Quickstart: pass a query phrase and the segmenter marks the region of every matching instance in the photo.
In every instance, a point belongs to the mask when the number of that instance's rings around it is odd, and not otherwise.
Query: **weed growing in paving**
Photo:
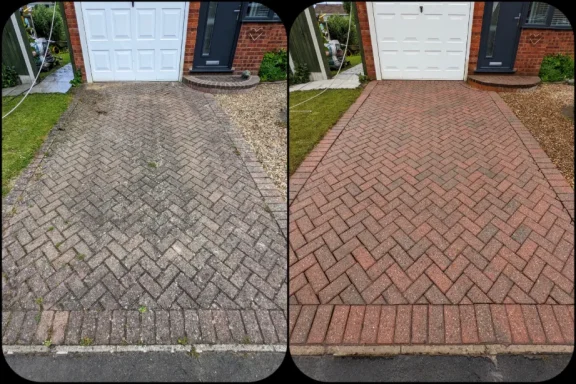
[[[191,346],[191,348],[189,352],[188,351],[188,355],[193,357],[197,359],[198,359],[200,355],[197,351],[195,347],[196,346]]]
[[[47,230],[47,232],[53,231],[54,230],[54,226],[50,226]]]
[[[251,342],[250,338],[248,336],[244,336],[241,342],[243,344],[250,344]]]
[[[141,306],[140,306],[138,310],[140,313],[144,313],[147,312],[147,307],[143,305]]]
[[[49,348],[52,347],[52,343],[51,339],[48,339],[44,341],[43,344],[44,346]]]
[[[149,162],[148,165],[150,168],[157,168],[157,163],[155,162]]]
[[[180,345],[186,345],[188,344],[188,340],[187,337],[181,337],[183,338],[178,338],[177,343]]]
[[[35,319],[36,323],[39,323],[41,319],[41,317],[40,313],[39,313],[35,315]]]
[[[44,310],[43,309],[43,298],[40,297],[35,300],[35,302],[39,307],[40,311]]]
[[[58,249],[59,249],[59,248],[62,244],[64,242],[59,242],[55,244],[55,248]]]
[[[85,259],[85,255],[80,253],[79,252],[76,256],[76,260],[77,259],[81,261],[83,261]]]
[[[85,337],[80,340],[80,345],[83,346],[89,346],[93,344],[93,339],[92,339],[88,337]]]

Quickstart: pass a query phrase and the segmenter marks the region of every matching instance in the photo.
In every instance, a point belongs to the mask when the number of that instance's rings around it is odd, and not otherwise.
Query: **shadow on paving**
[[[284,358],[285,353],[238,353],[226,352],[222,353],[210,352],[202,353],[196,357],[180,352],[171,353],[167,352],[126,352],[110,354],[111,353],[57,355],[51,354],[23,355],[4,355],[9,366],[19,375],[26,379],[34,381],[67,382],[94,381],[123,382],[151,382],[155,381],[172,382],[208,382],[231,381],[248,382],[260,380],[269,376],[277,369]]]
[[[529,356],[503,355],[497,356],[495,360],[485,357],[445,356],[411,356],[403,355],[391,357],[364,357],[300,356],[293,357],[294,362],[303,373],[315,380],[333,382],[368,382],[423,381],[427,382],[448,381],[477,382],[510,382],[519,381],[536,382],[548,380],[560,374],[568,365],[572,355],[564,354],[560,355],[547,355]]]

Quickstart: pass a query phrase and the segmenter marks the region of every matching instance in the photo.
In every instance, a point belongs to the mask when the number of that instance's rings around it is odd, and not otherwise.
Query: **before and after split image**
[[[3,9],[2,62],[2,325],[3,371],[18,380],[80,382],[246,382],[282,380],[338,382],[544,381],[569,375],[574,347],[574,37],[569,6],[544,2],[249,2],[85,1],[21,2]]]

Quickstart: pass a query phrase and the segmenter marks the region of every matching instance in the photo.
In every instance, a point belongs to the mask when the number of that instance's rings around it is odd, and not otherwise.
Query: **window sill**
[[[243,18],[242,23],[281,23],[283,22],[279,19],[275,20],[267,19],[244,19]]]
[[[523,25],[522,28],[525,29],[540,29],[559,30],[572,30],[572,27],[568,26],[555,26],[535,25]]]

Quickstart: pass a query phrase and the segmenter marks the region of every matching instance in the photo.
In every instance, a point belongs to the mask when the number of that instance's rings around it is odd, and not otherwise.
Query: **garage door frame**
[[[77,21],[82,53],[86,78],[88,83],[93,83],[92,72],[89,53],[88,50],[87,40],[81,2],[75,1],[74,4],[75,12]],[[178,81],[182,80],[184,64],[185,49],[185,45],[187,37],[187,31],[189,8],[190,2],[186,1],[184,9],[184,20],[183,24],[181,52],[180,63],[180,67]]]
[[[382,69],[380,63],[379,51],[377,42],[375,14],[373,6],[373,2],[366,2],[367,14],[371,42],[376,72],[376,80],[383,80],[382,75]],[[468,26],[469,24],[466,46],[463,81],[467,78],[468,68],[470,57],[472,30],[473,18],[475,2],[469,2],[470,6]]]

